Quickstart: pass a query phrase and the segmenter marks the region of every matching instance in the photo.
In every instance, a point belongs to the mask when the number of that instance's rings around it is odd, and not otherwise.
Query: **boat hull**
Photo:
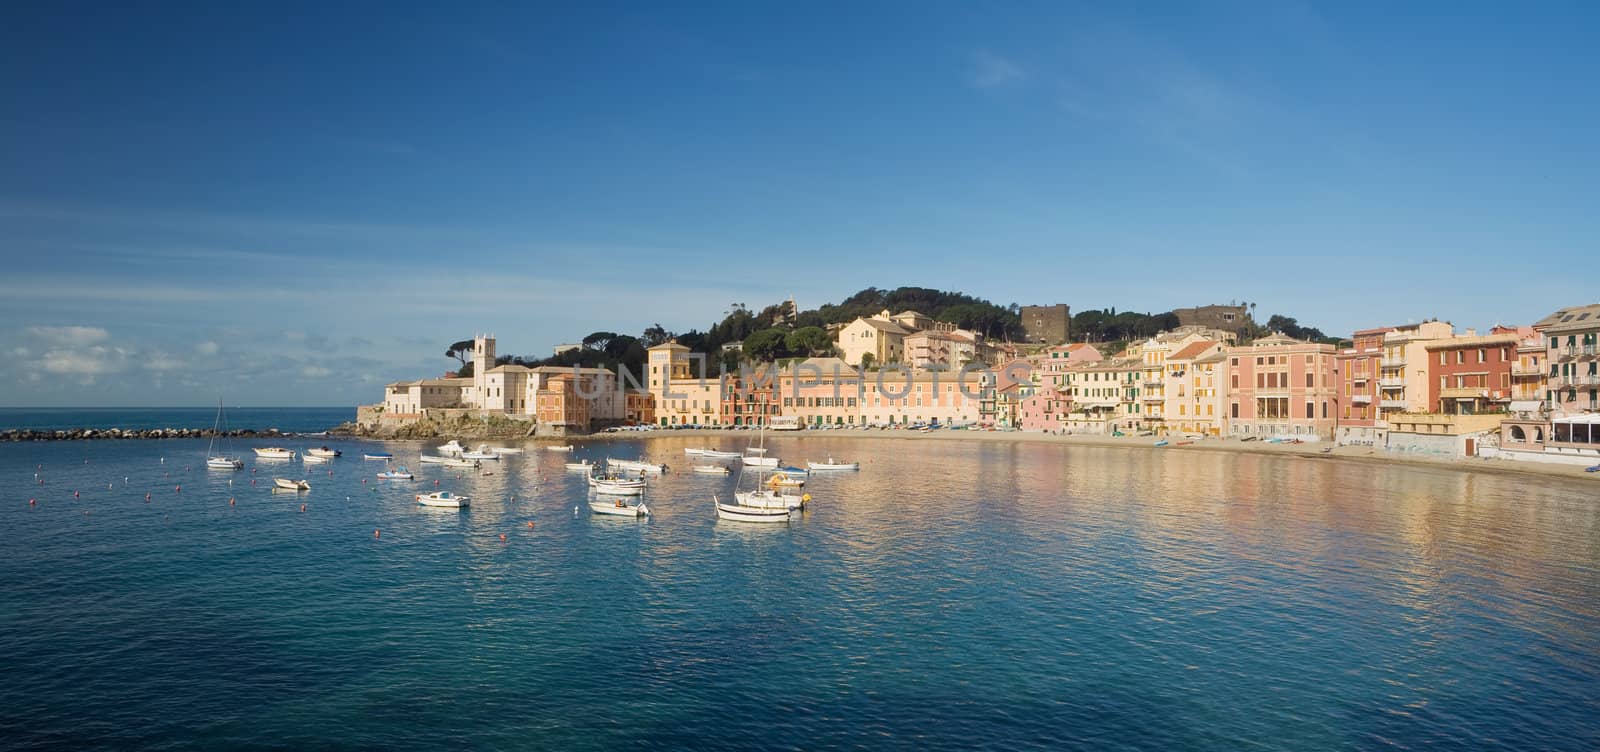
[[[591,487],[594,492],[602,494],[632,496],[638,496],[643,494],[644,490],[644,486],[624,485],[620,485],[603,482],[592,482]]]
[[[859,463],[817,463],[807,462],[808,468],[813,471],[854,471],[859,470]]]
[[[738,452],[734,452],[713,450],[702,450],[699,455],[706,458],[727,459],[736,459],[742,456]]]
[[[725,476],[731,473],[727,467],[719,466],[695,466],[692,470],[697,474],[720,475]]]
[[[779,463],[778,458],[770,457],[752,457],[748,456],[743,458],[744,464],[754,467],[777,467]]]
[[[564,466],[566,470],[581,471],[586,471],[590,470],[595,466],[591,463],[583,462],[585,463],[565,463]]]
[[[718,518],[722,520],[751,523],[789,523],[796,514],[797,510],[755,508],[717,502],[716,507]]]
[[[238,470],[243,468],[243,462],[237,459],[218,457],[208,458],[206,463],[208,468],[213,469]]]
[[[418,495],[416,498],[418,505],[423,506],[441,508],[462,508],[470,505],[470,497],[458,497],[454,496],[444,497],[434,494]]]
[[[660,474],[666,471],[666,465],[651,464],[637,461],[627,460],[620,460],[607,458],[607,466],[614,469],[635,472],[642,472],[652,474]]]
[[[255,448],[254,451],[258,459],[292,459],[295,455],[294,451],[280,448]]]
[[[598,514],[613,516],[632,517],[638,518],[649,514],[648,508],[643,503],[631,505],[624,504],[619,507],[615,501],[591,500],[587,503],[592,511]]]
[[[275,490],[293,491],[297,492],[310,490],[309,483],[303,480],[278,479],[274,479],[274,486]]]
[[[364,454],[363,457],[367,460],[392,460],[394,456],[388,453],[382,453],[380,454]]]
[[[302,457],[302,461],[307,464],[323,464],[331,462],[331,458],[326,456],[307,454]]]

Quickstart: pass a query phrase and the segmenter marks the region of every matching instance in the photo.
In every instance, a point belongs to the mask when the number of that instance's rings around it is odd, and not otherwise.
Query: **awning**
[[[1542,408],[1543,402],[1536,400],[1516,400],[1511,402],[1509,409],[1514,412],[1536,412]]]
[[[1586,414],[1575,416],[1552,419],[1552,424],[1600,424],[1600,414]]]

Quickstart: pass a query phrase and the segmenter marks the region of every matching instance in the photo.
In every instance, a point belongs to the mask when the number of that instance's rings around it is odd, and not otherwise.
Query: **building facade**
[[[1334,371],[1337,355],[1333,346],[1297,340],[1280,334],[1274,334],[1245,345],[1228,348],[1228,432],[1233,436],[1268,438],[1280,437],[1307,440],[1333,439],[1336,421],[1337,395]]]
[[[1040,305],[1020,306],[1019,313],[1028,342],[1047,344],[1059,344],[1067,342],[1070,337],[1071,319],[1070,307],[1064,303],[1051,305]]]

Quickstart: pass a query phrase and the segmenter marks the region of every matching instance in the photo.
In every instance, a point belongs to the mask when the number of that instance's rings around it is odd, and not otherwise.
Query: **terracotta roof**
[[[1169,360],[1192,360],[1206,350],[1220,343],[1204,340],[1189,344],[1167,358]]]

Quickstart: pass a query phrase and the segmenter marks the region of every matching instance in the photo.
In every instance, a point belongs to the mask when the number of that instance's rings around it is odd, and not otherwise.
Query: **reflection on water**
[[[814,475],[806,489],[815,500],[799,522],[775,526],[717,522],[710,498],[730,494],[736,478],[690,474],[682,449],[705,439],[670,435],[645,440],[583,444],[570,455],[531,450],[471,472],[418,464],[421,444],[385,445],[418,474],[416,483],[374,480],[381,463],[348,459],[304,469],[313,492],[275,497],[269,479],[304,468],[261,464],[257,473],[210,473],[157,457],[201,456],[203,442],[106,442],[0,446],[0,479],[14,500],[0,509],[7,556],[0,559],[0,643],[18,680],[0,683],[0,736],[19,744],[359,746],[394,737],[429,746],[597,748],[650,744],[671,747],[867,746],[1200,749],[1417,746],[1593,749],[1600,741],[1600,532],[1593,483],[1315,458],[1038,444],[789,436],[767,438],[786,465],[831,455],[861,461],[862,471]],[[644,520],[591,514],[583,476],[562,463],[608,455],[666,462],[679,471],[651,481]],[[438,489],[473,496],[467,510],[418,507],[413,496]],[[593,711],[624,700],[627,717]],[[727,707],[761,707],[768,712],[729,715]]]

